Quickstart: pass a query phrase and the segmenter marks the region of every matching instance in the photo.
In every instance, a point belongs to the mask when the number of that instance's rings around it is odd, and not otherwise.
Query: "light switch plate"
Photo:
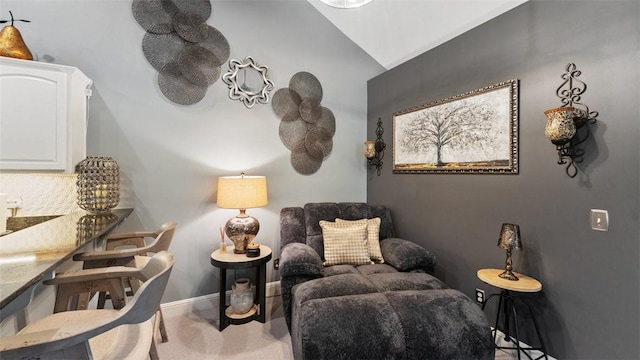
[[[608,231],[609,223],[608,211],[599,209],[591,209],[590,214],[590,221],[592,229],[598,231]]]

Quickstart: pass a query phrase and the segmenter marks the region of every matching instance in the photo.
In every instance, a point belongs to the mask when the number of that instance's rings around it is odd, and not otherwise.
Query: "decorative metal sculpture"
[[[367,152],[365,156],[367,157],[368,161],[368,168],[370,171],[372,167],[375,167],[378,177],[381,173],[381,169],[383,165],[382,159],[384,158],[384,150],[386,149],[386,145],[382,137],[384,132],[381,119],[380,117],[377,123],[376,133],[377,139],[373,142],[366,142],[368,143],[372,143],[373,149],[374,151]]]
[[[334,115],[331,110],[320,105],[323,95],[322,87],[319,81],[313,74],[306,72],[300,72],[293,75],[289,83],[289,87],[280,89],[273,95],[272,106],[274,111],[281,120],[279,131],[280,137],[283,143],[291,152],[291,162],[294,169],[300,174],[307,175],[315,173],[320,167],[323,161],[331,152],[333,145],[332,139],[336,129]]]
[[[203,99],[209,87],[220,77],[222,64],[226,63],[230,53],[229,43],[222,33],[206,23],[212,12],[210,0],[181,0],[163,1],[133,0],[132,8],[134,17],[139,24],[147,31],[142,42],[143,53],[151,65],[159,72],[158,83],[161,92],[172,102],[182,105],[195,104]]]
[[[549,109],[544,112],[547,117],[547,121],[545,129],[545,134],[557,148],[559,160],[557,164],[562,165],[567,164],[565,171],[570,178],[574,178],[578,171],[576,163],[582,163],[585,150],[577,147],[587,140],[590,134],[589,126],[597,121],[598,112],[589,110],[588,106],[580,102],[582,95],[586,92],[587,86],[583,81],[576,79],[582,74],[572,62],[566,66],[566,72],[560,76],[564,81],[556,90],[557,97],[561,99],[562,107]]]
[[[238,60],[233,59],[229,61],[229,72],[223,75],[222,79],[229,87],[229,97],[233,100],[241,100],[247,108],[251,108],[258,102],[264,104],[269,102],[269,93],[274,87],[274,83],[267,76],[268,67],[257,64],[251,56],[247,56],[242,62]],[[261,78],[256,81],[251,81],[252,76]]]

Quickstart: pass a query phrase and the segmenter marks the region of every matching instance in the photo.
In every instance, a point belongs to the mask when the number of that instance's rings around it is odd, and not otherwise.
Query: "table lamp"
[[[259,223],[257,219],[246,214],[246,209],[265,206],[268,204],[267,193],[266,177],[262,176],[245,176],[243,172],[240,176],[227,176],[218,178],[217,197],[217,206],[221,208],[238,209],[240,212],[237,216],[228,220],[225,226],[225,234],[230,238],[234,245],[234,253],[238,254],[242,254],[246,253],[247,245],[253,241],[259,230]]]
[[[511,256],[512,250],[522,250],[522,246],[519,226],[514,224],[504,223],[503,222],[500,234],[499,241],[497,246],[506,250],[505,271],[498,276],[501,278],[514,281],[519,281],[518,277],[512,272],[512,263]]]

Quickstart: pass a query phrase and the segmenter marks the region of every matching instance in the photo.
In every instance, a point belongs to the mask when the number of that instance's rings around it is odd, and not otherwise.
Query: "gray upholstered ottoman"
[[[477,305],[461,292],[449,288],[433,276],[423,273],[409,273],[389,272],[365,274],[352,272],[323,278],[299,284],[293,288],[292,322],[291,335],[295,359],[494,359],[493,343],[485,315]]]

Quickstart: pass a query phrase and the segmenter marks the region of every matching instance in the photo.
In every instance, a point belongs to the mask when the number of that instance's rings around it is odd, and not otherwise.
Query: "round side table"
[[[537,280],[526,275],[514,272],[519,279],[518,281],[504,279],[499,276],[505,269],[482,269],[477,271],[477,277],[484,282],[501,290],[500,294],[491,294],[485,301],[482,307],[483,311],[490,299],[497,296],[499,300],[494,329],[493,328],[494,345],[496,342],[499,322],[501,311],[504,316],[504,327],[505,341],[509,342],[513,341],[510,334],[510,319],[513,315],[515,338],[515,347],[508,347],[495,345],[497,349],[509,349],[516,350],[518,355],[518,360],[522,351],[529,359],[534,360],[528,352],[536,350],[542,351],[542,355],[538,356],[535,360],[547,357],[542,338],[539,331],[535,318],[529,304],[523,301],[518,301],[525,305],[531,316],[535,331],[540,343],[540,347],[530,347],[524,348],[520,345],[518,329],[518,318],[515,303],[515,299],[522,300],[515,294],[520,293],[534,293],[542,291],[542,284]]]
[[[272,251],[268,246],[260,245],[260,255],[257,257],[247,257],[246,254],[235,254],[232,246],[225,252],[221,252],[219,248],[211,254],[211,264],[220,269],[220,286],[219,309],[219,332],[231,324],[243,324],[255,320],[265,324],[266,316],[266,264],[272,257]],[[254,302],[257,311],[251,310],[246,314],[239,315],[227,310],[226,297],[226,269],[244,269],[246,268],[256,268],[258,282],[256,285],[256,294]]]

